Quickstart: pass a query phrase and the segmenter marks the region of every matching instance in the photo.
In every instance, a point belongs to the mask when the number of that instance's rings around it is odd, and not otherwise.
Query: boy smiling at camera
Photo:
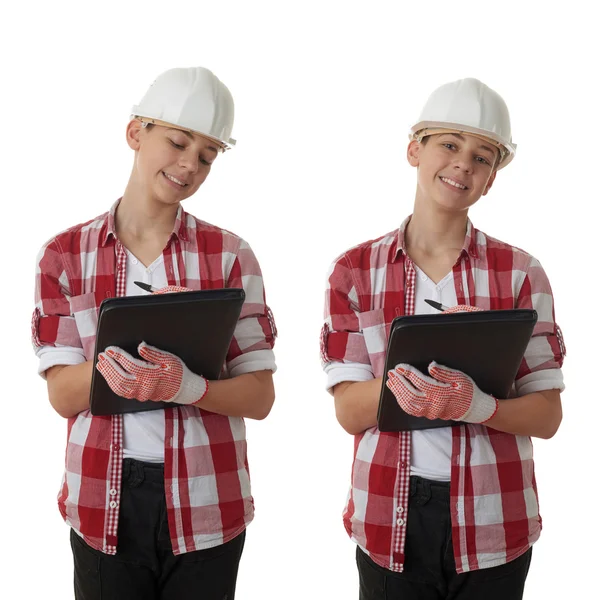
[[[476,79],[466,79],[440,86],[429,98],[416,125],[411,130],[407,156],[410,165],[417,168],[417,186],[413,213],[393,232],[350,249],[335,260],[329,271],[321,345],[328,390],[334,395],[337,421],[356,438],[351,488],[344,514],[345,529],[356,543],[361,600],[459,598],[520,599],[531,559],[531,548],[541,532],[531,437],[551,438],[562,418],[560,393],[564,388],[561,368],[565,352],[560,331],[555,322],[551,287],[539,262],[526,252],[490,237],[474,228],[468,217],[469,208],[490,191],[499,170],[508,165],[515,155],[507,107],[499,95]],[[388,373],[383,372],[390,325],[396,316],[436,312],[424,300],[432,299],[457,311],[534,308],[539,318],[515,381],[515,398],[500,401],[480,391],[468,375],[431,362],[427,375],[404,363]],[[392,390],[402,410],[414,416],[461,421],[460,426],[387,433],[376,428],[379,393],[384,383]]]

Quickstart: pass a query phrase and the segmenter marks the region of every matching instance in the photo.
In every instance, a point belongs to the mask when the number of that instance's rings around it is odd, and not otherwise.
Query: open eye
[[[442,143],[443,146],[449,149],[456,149],[456,147],[453,143],[449,142],[446,142]]]
[[[490,162],[486,158],[481,156],[478,156],[474,159],[481,164],[491,165],[490,164]]]

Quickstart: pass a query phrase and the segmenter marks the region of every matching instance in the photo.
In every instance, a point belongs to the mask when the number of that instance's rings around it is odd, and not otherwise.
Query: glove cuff
[[[484,423],[492,418],[495,414],[498,408],[498,400],[492,396],[484,393],[477,389],[476,388],[470,408],[460,420],[463,421],[473,423]]]
[[[173,398],[171,401],[179,404],[188,405],[193,404],[203,399],[208,390],[208,381],[203,377],[192,372],[183,364],[183,373],[180,390]]]

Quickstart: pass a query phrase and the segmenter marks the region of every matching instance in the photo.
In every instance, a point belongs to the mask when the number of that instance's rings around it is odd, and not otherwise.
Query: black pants
[[[518,600],[522,598],[524,586],[531,558],[531,549],[516,559],[504,565],[460,574],[456,573],[451,534],[451,520],[449,506],[449,483],[431,481],[418,477],[411,477],[405,557],[404,573],[395,573],[374,563],[361,549],[357,547],[357,560],[360,582],[360,600],[448,600],[452,599],[469,600]]]
[[[226,543],[216,547],[175,556],[172,551],[167,522],[163,465],[146,463],[126,458],[123,462],[123,480],[118,530],[117,554],[113,556],[92,549],[72,529],[71,538],[75,570],[74,583],[76,600],[234,600],[238,566],[245,539],[245,532]]]

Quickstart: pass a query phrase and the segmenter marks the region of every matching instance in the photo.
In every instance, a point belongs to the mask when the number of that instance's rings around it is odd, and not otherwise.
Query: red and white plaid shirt
[[[165,409],[165,490],[170,534],[174,555],[222,544],[238,535],[252,519],[254,511],[246,453],[245,425],[243,419],[215,414],[193,406],[178,406]],[[61,233],[46,243],[39,254],[36,275],[36,304],[32,324],[34,347],[80,348],[84,354],[80,361],[93,359],[98,312],[104,298],[125,295],[126,250],[116,237],[114,216],[118,201],[110,212]],[[272,350],[276,331],[272,315],[266,304],[260,267],[248,243],[233,234],[188,215],[180,206],[171,238],[162,254],[168,283],[194,289],[243,288],[247,296],[226,360],[225,377],[275,367]],[[123,451],[123,415],[93,416],[86,410],[69,419],[65,471],[58,499],[59,510],[67,523],[80,533],[89,545],[108,554],[116,554]]]
[[[511,561],[523,553],[538,539],[541,529],[531,439],[498,431],[479,424],[462,424],[452,428],[451,484],[450,490],[453,545],[457,573],[492,567]],[[336,260],[330,268],[321,343],[322,359],[326,370],[347,365],[350,381],[383,376],[386,347],[392,321],[398,316],[414,314],[415,284],[415,266],[406,253],[404,233],[410,216],[398,230],[350,249]],[[565,352],[560,331],[554,320],[553,299],[549,282],[539,262],[523,251],[489,237],[473,228],[469,220],[463,250],[453,269],[455,290],[459,304],[469,304],[488,310],[520,308],[534,308],[538,313],[538,321],[516,378],[516,391],[521,394],[544,389],[542,371],[561,368]],[[356,436],[351,488],[344,514],[344,524],[349,535],[378,565],[396,572],[403,571],[409,489],[411,432],[384,433],[373,427]],[[367,367],[370,371],[368,377],[363,376]],[[342,380],[338,369],[336,381]]]

